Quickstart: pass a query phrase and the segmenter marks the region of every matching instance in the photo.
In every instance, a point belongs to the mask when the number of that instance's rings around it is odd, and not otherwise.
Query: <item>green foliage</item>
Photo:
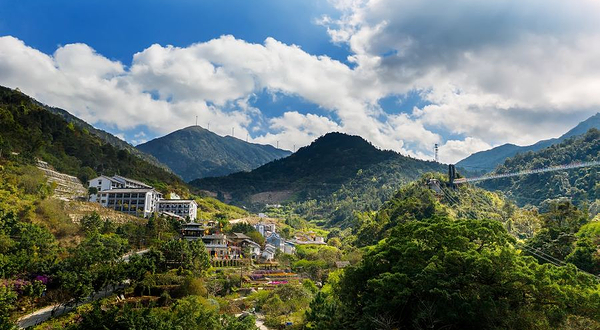
[[[0,121],[0,135],[4,144],[3,153],[18,152],[22,161],[33,163],[36,157],[48,162],[60,172],[77,176],[82,180],[87,180],[96,173],[102,173],[107,175],[118,174],[140,180],[151,184],[161,182],[177,187],[183,187],[184,183],[174,175],[161,168],[151,164],[126,150],[120,149],[106,142],[99,137],[87,134],[79,126],[71,125],[62,117],[49,111],[27,96],[19,92],[0,86],[0,117],[7,119]],[[27,193],[38,188],[24,181]]]
[[[406,157],[394,152],[380,150],[358,136],[351,136],[339,133],[329,133],[288,157],[274,161],[249,172],[241,172],[218,178],[206,178],[192,181],[191,184],[201,189],[230,195],[235,203],[246,205],[251,203],[251,196],[260,193],[282,194],[283,198],[268,203],[287,201],[296,212],[310,220],[319,220],[326,219],[332,224],[343,224],[348,225],[354,211],[375,210],[401,185],[429,171],[445,171],[443,165],[432,162],[427,162]]]
[[[86,233],[86,235],[90,236],[98,233],[100,229],[103,224],[102,220],[99,215],[95,212],[90,213],[92,214],[86,215],[80,220],[80,222],[82,230]]]
[[[198,204],[198,221],[200,222],[203,220],[227,220],[241,218],[249,216],[248,212],[244,210],[234,206],[226,204],[214,198],[208,197],[204,197],[200,198],[195,198],[195,200]]]
[[[374,323],[381,327],[418,329],[425,328],[489,329],[520,328],[525,329],[555,326],[562,323],[569,314],[584,316],[597,321],[600,314],[600,305],[597,299],[600,293],[598,286],[591,278],[576,272],[573,267],[560,268],[537,264],[534,259],[522,256],[512,246],[514,240],[506,231],[499,222],[491,220],[452,220],[445,217],[422,220],[415,220],[399,224],[388,238],[369,251],[358,266],[347,269],[336,289],[336,293],[344,313],[345,327],[351,329],[370,329]],[[318,315],[311,318],[318,323]]]
[[[165,309],[159,308],[132,308],[128,306],[121,308],[117,306],[106,306],[96,303],[90,311],[82,313],[78,321],[67,326],[67,330],[88,329],[113,329],[117,330],[142,329],[168,330],[173,329],[202,329],[225,330],[248,330],[255,329],[253,317],[237,318],[232,316],[219,314],[218,307],[204,298],[197,296],[190,296],[176,301],[171,307]]]
[[[250,298],[256,300],[257,308],[263,312],[266,316],[266,324],[271,327],[275,328],[279,328],[284,326],[286,322],[291,321],[295,324],[300,324],[304,323],[304,311],[308,308],[313,296],[313,285],[305,284],[289,283],[280,285],[270,292],[258,293]]]
[[[540,205],[543,201],[560,197],[570,198],[577,205],[583,202],[592,202],[600,198],[600,185],[596,184],[600,181],[598,167],[589,167],[564,171],[560,171],[493,180],[489,180],[481,185],[487,189],[502,190],[520,205]],[[506,173],[557,165],[600,160],[600,130],[592,128],[584,135],[568,139],[563,142],[535,152],[522,153],[506,160],[503,165],[499,166],[495,172],[500,173]]]
[[[588,221],[587,214],[577,209],[574,205],[567,201],[557,202],[551,204],[548,212],[541,215],[543,222],[543,227],[532,239],[527,242],[528,247],[538,250],[540,250],[549,255],[560,260],[564,260],[567,256],[573,252],[577,239],[576,234],[582,226]],[[585,250],[587,243],[582,241],[579,249]],[[578,257],[574,256],[571,258],[581,258],[581,250],[578,253]]]
[[[170,269],[179,268],[192,271],[195,275],[203,275],[210,267],[210,258],[201,240],[187,240],[180,239],[164,241],[158,248],[164,259],[159,265],[163,270]]]

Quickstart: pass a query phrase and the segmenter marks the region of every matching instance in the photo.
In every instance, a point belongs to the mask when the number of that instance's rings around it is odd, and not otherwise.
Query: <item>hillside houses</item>
[[[156,212],[183,219],[195,220],[197,216],[197,203],[193,200],[171,199],[164,199],[161,193],[156,190],[151,186],[139,181],[116,175],[111,177],[102,175],[88,181],[88,188],[94,188],[97,192],[89,195],[89,201],[99,203],[105,207],[129,214],[143,217],[147,217]]]

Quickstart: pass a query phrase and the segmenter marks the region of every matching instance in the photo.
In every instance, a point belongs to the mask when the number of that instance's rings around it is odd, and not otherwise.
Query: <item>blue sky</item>
[[[0,34],[14,36],[24,41],[29,45],[46,53],[53,53],[58,45],[84,42],[108,58],[118,60],[127,65],[131,63],[132,55],[155,43],[166,45],[184,46],[230,34],[252,43],[261,43],[269,36],[285,43],[301,45],[303,49],[312,54],[324,54],[344,62],[349,54],[347,45],[335,45],[331,43],[325,27],[311,23],[323,15],[337,15],[334,9],[327,1],[307,0],[291,0],[279,1],[257,0],[209,1],[181,0],[170,1],[164,0],[88,0],[84,1],[64,0],[24,0],[20,1],[0,0],[0,6],[3,10],[0,19]]]
[[[305,145],[330,130],[360,135],[379,147],[426,159],[432,158],[433,144],[439,144],[441,161],[454,162],[475,152],[508,142],[524,145],[559,135],[600,109],[600,69],[595,63],[600,54],[600,28],[596,23],[600,8],[596,1],[575,0],[576,5],[559,0],[488,1],[466,0],[454,2],[443,0],[285,0],[237,0],[203,1],[181,0],[82,1],[0,0],[0,84],[19,89],[47,104],[63,108],[96,126],[136,144],[187,126],[199,116],[199,123],[224,136],[234,128],[238,137],[258,143],[280,144],[285,148]]]

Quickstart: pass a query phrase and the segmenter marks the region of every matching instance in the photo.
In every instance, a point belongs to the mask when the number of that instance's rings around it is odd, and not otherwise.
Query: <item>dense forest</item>
[[[438,163],[419,160],[404,156],[392,151],[384,151],[378,149],[360,137],[337,133],[329,133],[316,140],[310,145],[300,149],[289,157],[271,162],[250,172],[240,172],[223,177],[195,180],[190,183],[200,189],[215,192],[222,196],[229,197],[234,204],[252,207],[254,202],[260,207],[266,203],[285,203],[300,215],[310,220],[322,220],[323,223],[348,225],[354,211],[377,210],[382,203],[391,197],[401,185],[417,178],[424,173],[434,171],[446,171],[445,166]],[[254,196],[277,196],[257,202]]]
[[[564,197],[571,199],[575,204],[587,203],[591,204],[600,198],[600,179],[598,166],[563,171],[544,173],[515,177],[491,180],[481,183],[482,187],[492,190],[501,190],[520,205],[527,205],[542,206],[544,201],[555,198]],[[592,128],[584,135],[568,139],[563,142],[535,152],[522,153],[508,159],[496,169],[496,173],[507,173],[519,171],[580,162],[600,161],[600,130]]]
[[[585,272],[597,273],[600,266],[598,219],[567,202],[557,202],[544,213],[519,209],[496,194],[466,186],[441,195],[428,187],[429,176],[405,186],[375,214],[359,217],[353,229],[344,233],[342,241],[353,240],[355,244],[366,245],[362,261],[329,278],[327,283],[311,303],[306,319],[308,328],[317,329],[499,329],[597,329],[600,325],[600,285],[597,278]],[[548,262],[548,255],[571,263],[559,268]]]
[[[77,176],[83,183],[99,174],[111,175],[118,174],[146,182],[160,188],[164,188],[169,185],[179,190],[186,189],[184,182],[175,175],[164,169],[151,164],[124,149],[119,149],[71,122],[67,122],[63,117],[49,111],[27,96],[20,92],[6,88],[0,88],[0,150],[4,156],[10,156],[31,164],[38,158],[47,162],[60,172]]]

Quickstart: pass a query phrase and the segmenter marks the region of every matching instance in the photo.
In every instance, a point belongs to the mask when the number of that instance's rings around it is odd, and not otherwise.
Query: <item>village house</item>
[[[183,239],[192,240],[202,239],[202,238],[205,234],[205,233],[208,228],[206,227],[202,224],[194,222],[190,222],[182,225],[181,232],[181,236]]]
[[[267,244],[262,252],[261,256],[263,260],[270,261],[274,259],[276,254],[276,250],[277,250],[273,245]]]
[[[202,239],[208,253],[212,258],[225,259],[233,256],[230,254],[230,250],[227,244],[227,239],[226,235],[222,234],[211,234],[209,235],[203,235]]]

